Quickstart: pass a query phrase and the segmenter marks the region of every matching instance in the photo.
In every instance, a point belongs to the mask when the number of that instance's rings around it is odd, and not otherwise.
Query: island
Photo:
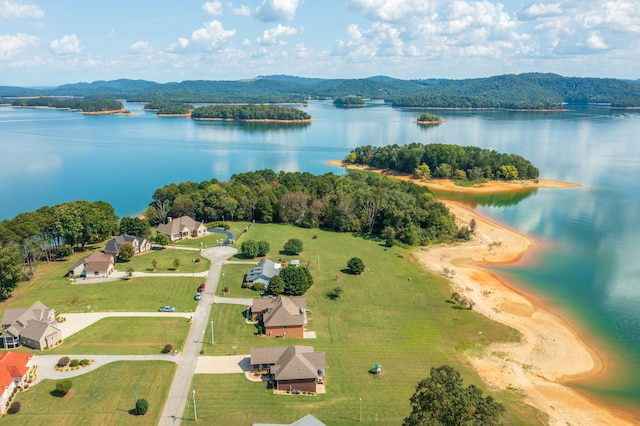
[[[443,122],[442,118],[433,114],[429,113],[421,113],[421,114],[418,118],[414,123],[421,125],[430,125],[439,124]]]
[[[26,98],[16,99],[11,102],[11,106],[15,107],[30,108],[47,108],[63,110],[72,110],[84,114],[92,115],[113,114],[130,114],[120,101],[112,99],[83,99],[67,98],[45,97],[38,97],[36,98]]]
[[[191,113],[191,118],[198,120],[226,120],[249,121],[299,122],[312,122],[313,120],[309,114],[296,108],[268,105],[249,104],[247,105],[212,105],[195,108]]]
[[[190,104],[173,102],[155,101],[145,104],[144,110],[156,111],[156,115],[163,117],[190,117],[191,113],[194,109],[194,106]]]
[[[363,98],[359,96],[347,96],[335,98],[333,102],[334,106],[344,108],[363,107],[365,106],[365,102]]]

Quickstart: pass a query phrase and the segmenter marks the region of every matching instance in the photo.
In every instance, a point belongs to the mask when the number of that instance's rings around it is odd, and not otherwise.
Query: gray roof
[[[126,242],[131,242],[132,244],[137,241],[137,245],[140,249],[145,243],[146,239],[141,237],[125,234],[116,236],[116,237],[108,241],[104,252],[110,254],[114,256],[118,256],[121,246]]]
[[[28,308],[14,308],[6,309],[2,318],[3,333],[6,333],[16,337],[21,336],[33,340],[39,340],[47,333],[47,329],[51,326],[57,329],[57,323],[54,310],[46,307],[45,305],[38,301]]]
[[[320,421],[312,415],[309,414],[304,417],[290,424],[271,424],[255,423],[251,426],[326,426],[325,423]]]
[[[272,277],[280,274],[280,264],[272,261],[268,259],[263,259],[254,267],[249,270],[246,276],[246,281],[250,283],[262,283],[268,285]]]
[[[287,380],[314,379],[319,377],[318,370],[324,370],[326,366],[325,352],[315,352],[312,346],[299,346],[295,346],[262,348],[252,348],[251,353],[251,365],[268,364],[272,365],[270,369],[276,380]]]

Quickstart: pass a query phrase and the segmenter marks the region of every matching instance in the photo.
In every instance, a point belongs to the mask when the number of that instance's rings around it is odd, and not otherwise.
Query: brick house
[[[324,377],[326,365],[325,352],[315,352],[312,346],[287,346],[285,347],[252,348],[250,362],[254,370],[267,369],[270,376],[275,383],[275,389],[280,391],[295,390],[310,392],[318,392],[318,385],[324,385]]]
[[[304,333],[307,328],[307,306],[305,297],[296,297],[278,296],[274,298],[270,297],[254,299],[251,308],[252,319],[261,321],[264,329],[264,333],[268,336],[276,336],[280,335],[288,337],[304,338]]]

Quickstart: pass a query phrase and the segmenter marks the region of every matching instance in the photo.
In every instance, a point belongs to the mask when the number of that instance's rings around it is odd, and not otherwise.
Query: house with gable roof
[[[93,278],[108,278],[115,269],[115,260],[113,255],[99,251],[95,251],[90,255],[81,259],[77,262],[69,269],[68,274],[70,278],[78,277]]]
[[[186,215],[176,219],[170,218],[166,224],[159,224],[156,231],[167,235],[171,242],[182,239],[192,237],[199,237],[207,234],[207,229],[204,223],[195,220]]]
[[[0,414],[6,411],[9,400],[15,389],[21,387],[28,374],[31,367],[31,360],[33,355],[25,353],[15,352],[0,353],[0,392]]]
[[[297,390],[309,392],[318,392],[324,385],[324,377],[326,365],[325,352],[315,352],[312,346],[287,346],[285,347],[252,348],[250,362],[254,370],[267,369],[270,376],[275,383],[274,389],[282,391],[291,390]]]
[[[254,299],[251,308],[251,313],[254,320],[261,320],[265,334],[269,336],[276,336],[280,335],[289,337],[304,338],[304,333],[307,328],[307,306],[305,297],[289,297],[280,295],[274,298],[270,297],[258,299]]]
[[[269,259],[263,259],[254,267],[250,269],[247,273],[245,277],[245,281],[251,285],[255,284],[260,283],[265,285],[265,289],[267,289],[269,284],[274,275],[279,275],[281,267],[281,263],[277,262],[274,262]]]
[[[120,252],[121,247],[125,242],[129,242],[132,244],[135,254],[139,254],[151,250],[151,243],[147,239],[133,235],[123,234],[112,239],[108,241],[104,253],[111,255],[115,258],[117,258]]]
[[[59,344],[62,339],[62,334],[55,315],[55,311],[38,301],[28,308],[12,308],[6,309],[2,317],[2,329],[0,332],[0,337],[3,349],[12,349],[23,345],[30,348],[42,350],[46,348],[50,348]]]
[[[255,423],[251,426],[326,426],[325,424],[312,415],[309,414],[298,420],[293,423],[287,424],[277,424]]]

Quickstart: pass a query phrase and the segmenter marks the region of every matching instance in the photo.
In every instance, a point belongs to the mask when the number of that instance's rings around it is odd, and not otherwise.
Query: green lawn
[[[254,266],[257,260],[255,260],[254,264],[227,264],[223,266],[223,270],[224,275],[219,281],[217,296],[223,297],[246,298],[257,298],[262,296],[258,292],[248,288],[243,288],[242,285],[243,279],[248,270]],[[229,291],[228,295],[223,295],[221,291],[224,286],[228,287]]]
[[[400,248],[385,248],[380,243],[344,234],[279,225],[254,225],[245,238],[269,241],[273,250],[270,259],[290,259],[277,251],[290,238],[301,238],[305,251],[298,257],[304,265],[309,265],[314,277],[314,284],[307,294],[309,314],[309,330],[317,332],[316,340],[260,338],[255,336],[256,328],[243,321],[244,307],[216,304],[211,315],[215,325],[215,345],[205,344],[205,355],[225,355],[233,353],[232,346],[237,346],[238,353],[249,354],[252,347],[274,346],[296,344],[311,345],[327,354],[327,395],[313,396],[273,396],[265,385],[248,382],[240,375],[199,375],[194,379],[200,399],[198,406],[198,419],[211,424],[249,424],[253,422],[291,422],[311,412],[326,424],[353,424],[359,420],[359,398],[363,398],[363,423],[398,425],[410,411],[409,400],[419,380],[429,375],[429,367],[449,364],[462,372],[466,384],[474,383],[508,406],[508,415],[504,419],[506,424],[536,424],[537,411],[523,404],[512,392],[505,390],[489,391],[466,362],[466,353],[477,352],[491,341],[519,339],[516,332],[471,311],[457,309],[446,301],[450,295],[449,285],[439,277],[427,273],[414,262],[409,252]],[[361,257],[367,269],[361,276],[354,276],[345,271],[348,259],[354,256]],[[338,283],[345,289],[342,298],[332,301],[326,294]],[[377,363],[383,364],[383,376],[375,376],[367,372]],[[205,331],[205,341],[210,342],[211,329]],[[240,265],[226,265],[234,269]]]
[[[43,352],[22,347],[19,351],[50,355],[56,354],[65,355],[78,354],[123,355],[158,355],[167,343],[172,344],[175,349],[180,350],[183,346],[190,327],[189,319],[170,317],[135,317],[128,318],[114,317],[103,319],[75,334],[65,339],[61,345]]]
[[[119,262],[115,264],[117,270],[126,271],[130,266],[134,271],[150,273],[153,272],[161,273],[176,272],[186,273],[206,271],[210,269],[210,261],[201,256],[198,251],[177,250],[177,249],[166,248],[161,250],[154,250],[137,255],[127,262]],[[157,266],[155,272],[152,262],[154,258],[157,262]],[[174,259],[178,259],[179,263],[177,270],[174,265]],[[194,259],[200,259],[200,262],[194,262]]]
[[[66,425],[157,425],[176,369],[175,363],[159,361],[139,362],[117,362],[106,365],[92,372],[72,379],[73,387],[68,395],[62,398],[52,395],[55,388],[55,380],[45,380],[36,386],[17,395],[15,400],[22,404],[19,414],[4,416],[0,422],[4,425],[12,425],[49,426],[53,424]],[[134,391],[138,398],[145,398],[149,403],[149,412],[143,416],[136,416],[130,413],[134,406]]]

